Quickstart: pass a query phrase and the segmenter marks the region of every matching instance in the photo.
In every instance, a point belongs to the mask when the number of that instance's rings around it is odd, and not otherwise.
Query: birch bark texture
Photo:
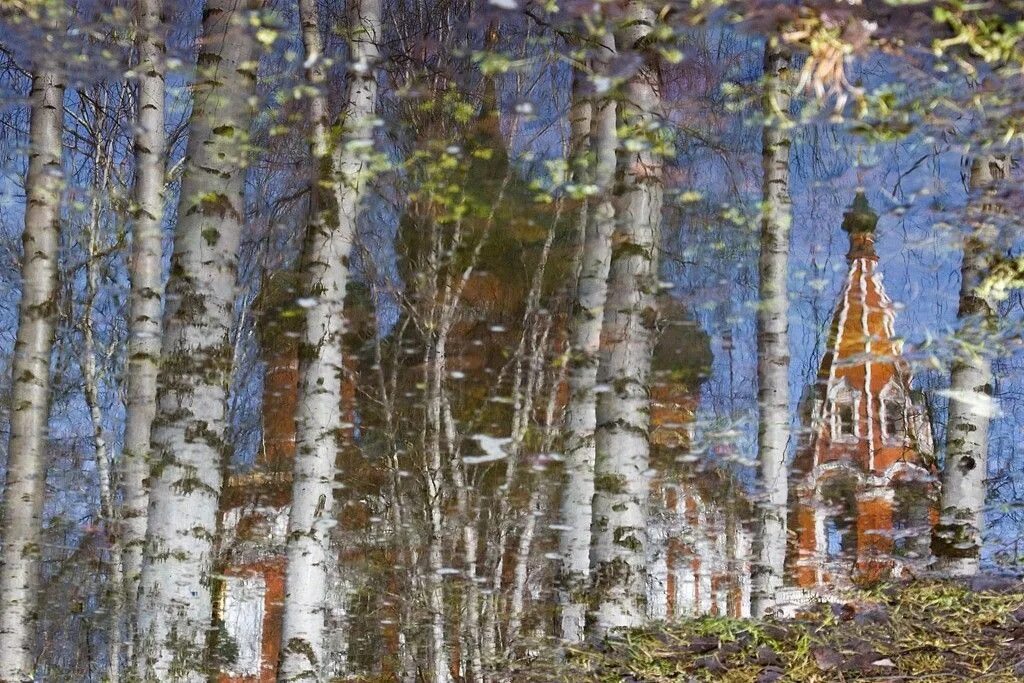
[[[314,126],[311,151],[321,171],[315,182],[313,221],[308,230],[303,259],[304,294],[311,303],[306,311],[301,350],[300,385],[297,412],[297,448],[287,546],[288,561],[279,680],[324,680],[330,676],[327,647],[328,588],[337,550],[332,555],[331,530],[335,523],[333,493],[340,434],[338,423],[344,377],[342,338],[345,330],[344,308],[350,257],[370,163],[367,152],[372,150],[377,91],[375,72],[381,28],[380,0],[359,0],[352,5],[350,19],[348,96],[345,106],[341,144],[337,148],[332,144],[325,87],[326,73],[316,0],[299,0],[299,10],[308,67],[307,78],[313,89],[309,107]]]
[[[586,134],[577,133],[588,149],[584,163],[594,164],[585,180],[595,188],[594,198],[584,205],[582,245],[576,291],[569,331],[570,356],[567,381],[570,394],[564,418],[565,478],[560,504],[561,525],[559,593],[561,638],[567,642],[579,642],[583,640],[590,561],[591,524],[594,478],[597,378],[600,361],[600,342],[607,292],[615,214],[611,199],[617,141],[615,100],[608,97],[595,98],[592,102],[584,102],[583,88],[578,83],[574,93],[577,98],[574,112],[577,119],[585,116]],[[606,52],[594,64],[595,73],[601,73],[614,51],[614,35],[608,31],[601,46]],[[587,112],[579,111],[586,103]],[[576,79],[584,78],[583,74],[577,73]]]
[[[102,403],[101,368],[97,362],[98,346],[95,332],[98,322],[94,317],[96,303],[100,290],[103,274],[102,242],[100,232],[103,209],[103,197],[109,192],[113,157],[111,148],[113,135],[104,137],[103,126],[97,126],[92,163],[91,205],[89,219],[83,235],[87,250],[85,288],[85,299],[79,326],[82,332],[81,366],[83,395],[91,422],[94,457],[98,479],[100,517],[103,523],[109,548],[108,570],[109,574],[107,629],[107,655],[106,678],[109,683],[118,683],[120,676],[122,635],[124,616],[123,571],[121,538],[117,528],[117,512],[114,502],[116,483],[113,472],[111,451],[106,433]],[[96,107],[97,120],[101,110],[110,105],[106,97],[101,97]]]
[[[120,465],[123,496],[121,519],[125,596],[130,614],[137,596],[145,541],[148,492],[145,482],[149,470],[151,431],[156,408],[157,385],[161,347],[162,265],[162,220],[164,209],[165,149],[165,108],[164,47],[161,22],[162,0],[137,0],[136,14],[139,36],[137,115],[134,153],[136,168],[134,192],[128,361],[124,451]]]
[[[972,160],[969,183],[975,204],[970,210],[972,224],[964,241],[961,271],[958,342],[960,355],[954,362],[951,372],[946,451],[942,482],[939,523],[933,536],[933,548],[942,570],[956,576],[974,575],[979,570],[986,495],[987,460],[990,423],[994,410],[990,341],[986,338],[996,319],[995,305],[982,294],[982,285],[991,268],[992,249],[998,233],[994,218],[999,209],[986,199],[994,194],[1007,174],[1008,158],[1000,155],[986,155]]]
[[[601,639],[613,628],[638,626],[646,617],[646,562],[650,410],[649,376],[657,322],[656,300],[663,192],[662,167],[658,146],[661,133],[659,115],[661,86],[654,54],[646,45],[656,23],[655,11],[643,2],[629,2],[616,35],[616,45],[621,52],[640,51],[644,62],[624,86],[618,129],[630,137],[619,148],[617,160],[621,186],[616,198],[616,224],[601,338],[602,354],[598,381],[609,389],[599,394],[596,407],[596,441],[591,553],[592,599],[586,626],[588,639]]]
[[[763,195],[759,271],[760,306],[757,313],[758,373],[758,449],[763,502],[759,511],[758,555],[754,569],[753,610],[757,617],[774,608],[778,591],[782,588],[786,551],[788,483],[787,450],[791,435],[789,411],[788,262],[792,208],[789,187],[789,171],[791,142],[788,128],[791,97],[789,58],[776,41],[768,40],[765,47],[763,109],[765,118],[762,137],[763,171]]]
[[[62,148],[65,78],[54,49],[45,54],[33,76],[29,100],[31,112],[21,274],[22,288],[13,363],[13,378],[7,471],[3,494],[3,517],[0,560],[0,681],[25,681],[34,679],[34,645],[36,637],[42,519],[46,477],[50,386],[50,360],[57,318],[58,267],[61,196],[63,184]],[[62,38],[63,28],[55,25],[50,29],[58,42]]]
[[[257,62],[255,42],[250,22],[262,6],[261,0],[208,0],[205,6],[185,164],[178,210],[178,222],[167,290],[157,408],[153,424],[147,533],[138,604],[136,675],[143,680],[206,681],[204,654],[212,615],[213,556],[223,464],[229,447],[225,441],[228,392],[233,354],[230,336],[236,293],[236,266],[245,209],[243,197]]]

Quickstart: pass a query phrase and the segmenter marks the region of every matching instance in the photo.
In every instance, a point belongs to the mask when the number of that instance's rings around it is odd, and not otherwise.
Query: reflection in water
[[[874,246],[877,218],[860,193],[842,223],[849,236],[848,271],[834,313],[817,383],[807,391],[803,402],[804,438],[797,448],[791,481],[788,570],[779,608],[783,613],[861,582],[912,575],[928,564],[928,532],[936,516],[932,436],[928,416],[911,388],[910,370],[894,331],[896,307],[885,292]],[[754,503],[744,482],[726,465],[695,467],[693,428],[699,384],[710,360],[706,337],[674,300],[665,296],[661,303],[664,327],[652,366],[652,473],[647,534],[647,615],[658,620],[698,615],[750,617]],[[257,472],[232,477],[224,505],[223,583],[218,598],[220,641],[229,656],[221,681],[272,680],[280,625],[285,515],[290,488],[290,461],[294,456],[294,423],[285,407],[294,402],[296,349],[285,329],[263,344],[268,367],[264,393],[264,449]],[[403,638],[393,627],[405,615],[415,615],[419,609],[400,588],[404,583],[400,567],[385,597],[369,586],[358,590],[341,578],[336,581],[333,618],[344,658],[353,642],[397,656]],[[535,630],[549,617],[540,616],[550,584],[544,572],[530,571],[518,587],[539,606],[524,621]],[[472,342],[459,360],[462,373],[485,376],[498,370],[502,358],[474,358]],[[465,586],[460,559],[447,555],[440,575]],[[289,286],[282,280],[266,283],[264,305],[273,318],[289,320],[275,309],[273,286]],[[515,585],[520,560],[510,553],[500,579]],[[382,617],[377,623],[344,612],[354,602]],[[357,618],[362,628],[381,629],[379,638],[350,632]],[[383,550],[394,542],[385,526],[376,535]],[[367,561],[354,550],[346,553],[348,565]],[[555,389],[552,401],[564,404],[564,388]],[[478,459],[505,467],[505,456]],[[478,575],[474,584],[487,591],[487,578]],[[261,665],[255,664],[256,643],[262,644]],[[484,543],[495,543],[484,526]],[[370,510],[358,525],[369,523]]]
[[[923,537],[934,514],[934,479],[931,425],[922,405],[914,401],[909,365],[902,355],[902,342],[895,337],[895,307],[884,288],[874,244],[877,215],[871,210],[863,193],[858,193],[842,224],[849,235],[848,274],[834,313],[828,343],[814,388],[810,388],[805,403],[806,441],[800,445],[794,464],[791,524],[793,547],[789,553],[794,587],[821,592],[853,583],[912,573],[922,566],[927,554],[922,545],[907,541],[909,536]]]
[[[750,562],[751,538],[742,521],[742,511],[735,500],[720,496],[723,491],[730,491],[734,483],[724,479],[725,475],[705,476],[705,489],[694,484],[656,486],[648,528],[650,548],[648,570],[649,589],[648,602],[650,616],[656,620],[707,614],[736,617],[750,617]]]
[[[182,677],[236,683],[298,677],[481,683],[621,628],[700,616],[757,618],[882,581],[1019,566],[1024,284],[1020,212],[1017,29],[987,8],[907,6],[876,16],[870,2],[839,13],[801,3],[584,3],[199,0],[119,2],[0,1],[0,417],[0,680]]]

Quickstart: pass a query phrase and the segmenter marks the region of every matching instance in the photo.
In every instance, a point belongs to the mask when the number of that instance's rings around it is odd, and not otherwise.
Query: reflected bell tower
[[[911,368],[903,354],[903,343],[895,334],[896,307],[884,289],[875,242],[878,219],[863,191],[858,191],[841,224],[849,239],[847,275],[832,318],[828,341],[815,384],[802,412],[805,437],[794,460],[792,486],[790,574],[798,587],[807,589],[844,588],[855,582],[871,581],[902,572],[927,561],[927,531],[934,522],[934,485],[932,432],[925,410],[911,388]]]

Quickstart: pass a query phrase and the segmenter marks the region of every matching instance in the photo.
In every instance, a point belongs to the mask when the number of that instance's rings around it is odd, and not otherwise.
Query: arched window
[[[907,436],[906,413],[906,401],[903,391],[894,381],[890,381],[880,394],[882,413],[883,436],[888,441],[903,443]]]
[[[854,406],[852,401],[837,401],[835,406],[837,436],[854,436],[856,427],[854,413]]]
[[[856,438],[859,434],[857,415],[859,406],[859,393],[852,390],[844,379],[830,391],[831,407],[831,420],[832,436],[834,440],[851,440]]]

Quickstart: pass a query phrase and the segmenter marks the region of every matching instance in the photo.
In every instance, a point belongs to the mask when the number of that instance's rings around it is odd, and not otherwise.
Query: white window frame
[[[881,425],[884,442],[906,444],[909,437],[909,416],[906,407],[906,401],[903,390],[891,379],[879,394]],[[903,433],[895,435],[890,433],[889,426],[889,403],[898,404],[902,413]]]
[[[860,393],[852,389],[845,378],[832,389],[829,402],[831,435],[834,442],[854,442],[861,437],[859,414],[860,400]],[[852,433],[845,433],[841,431],[841,421],[839,415],[839,409],[840,405],[848,405],[852,411]]]

